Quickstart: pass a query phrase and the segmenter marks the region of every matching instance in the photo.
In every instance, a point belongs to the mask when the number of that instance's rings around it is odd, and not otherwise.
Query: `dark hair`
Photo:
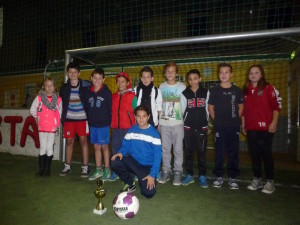
[[[74,62],[70,62],[67,66],[66,70],[68,73],[69,69],[73,68],[71,69],[76,69],[79,73],[80,71],[80,67],[78,63]]]
[[[193,74],[197,74],[199,77],[200,78],[201,78],[201,74],[200,74],[199,70],[195,69],[191,69],[191,70],[187,72],[186,77],[186,79],[188,79],[189,75]]]
[[[92,77],[96,74],[98,74],[102,75],[103,78],[105,78],[104,70],[102,68],[98,67],[96,68],[95,68],[91,74],[91,78]]]
[[[166,64],[163,68],[163,74],[165,74],[167,69],[170,67],[175,67],[176,69],[176,73],[178,73],[178,67],[176,63],[174,62],[170,62]]]
[[[243,89],[244,93],[247,93],[249,85],[252,82],[249,80],[249,76],[251,69],[255,67],[259,69],[261,73],[262,77],[261,78],[258,82],[257,84],[257,88],[258,90],[262,90],[265,86],[269,84],[266,79],[265,76],[265,72],[263,66],[259,64],[255,64],[255,65],[250,66],[247,71],[246,77],[246,81]]]
[[[233,71],[233,69],[231,65],[227,63],[220,63],[218,66],[218,73],[220,73],[220,69],[224,67],[229,67],[230,69],[231,74]]]
[[[140,73],[140,77],[142,77],[142,73],[144,72],[148,72],[152,75],[150,76],[153,77],[153,69],[152,71],[151,67],[147,66],[145,66],[141,69]]]
[[[136,107],[134,111],[134,115],[136,116],[138,111],[145,111],[149,117],[150,114],[149,109],[149,108],[145,106],[141,105],[137,107]]]

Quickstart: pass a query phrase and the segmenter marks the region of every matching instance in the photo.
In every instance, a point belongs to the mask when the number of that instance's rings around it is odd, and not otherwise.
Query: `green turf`
[[[221,225],[232,224],[236,225],[243,224],[264,224],[268,225],[275,224],[300,224],[300,190],[299,186],[300,174],[292,171],[275,171],[279,178],[275,182],[281,185],[276,187],[276,192],[270,196],[257,191],[251,192],[246,189],[246,182],[252,174],[250,168],[242,168],[240,190],[229,190],[226,182],[221,189],[215,189],[211,187],[202,190],[196,182],[186,187],[181,186],[177,187],[169,183],[163,185],[158,183],[157,192],[153,199],[146,199],[141,196],[138,188],[136,193],[140,203],[140,209],[136,217],[130,220],[122,220],[116,217],[112,210],[112,202],[122,185],[120,181],[104,183],[104,187],[107,191],[107,195],[103,200],[108,212],[101,216],[92,213],[97,201],[93,193],[97,187],[96,182],[80,178],[80,165],[74,163],[72,173],[66,177],[57,176],[63,164],[57,161],[53,162],[52,174],[51,178],[39,178],[34,176],[37,165],[37,158],[21,156],[13,156],[8,154],[0,153],[0,225],[8,224],[37,225],[42,224],[48,225],[73,224],[84,225],[103,224],[108,225],[112,224],[165,225],[223,224]],[[208,176],[212,176],[210,167]],[[213,180],[208,180],[211,185]]]

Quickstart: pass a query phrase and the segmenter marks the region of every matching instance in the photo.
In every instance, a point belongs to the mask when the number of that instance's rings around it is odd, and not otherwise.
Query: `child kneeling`
[[[160,167],[161,159],[161,143],[160,136],[156,129],[148,123],[150,115],[148,107],[143,106],[139,106],[135,109],[134,113],[137,124],[129,129],[123,141],[121,149],[119,149],[117,153],[112,156],[111,161],[111,167],[125,184],[125,185],[122,191],[133,192],[137,189],[133,178],[131,174],[132,173],[137,176],[141,192],[146,198],[152,198],[156,192],[156,188],[155,179]]]

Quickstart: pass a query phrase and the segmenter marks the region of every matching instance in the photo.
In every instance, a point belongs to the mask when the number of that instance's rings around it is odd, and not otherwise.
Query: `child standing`
[[[67,66],[66,70],[69,80],[61,87],[60,94],[61,98],[62,96],[63,107],[61,120],[63,121],[64,131],[64,138],[66,138],[66,143],[65,162],[63,170],[58,174],[61,176],[65,176],[71,173],[71,162],[72,158],[75,132],[78,136],[82,151],[83,164],[81,168],[81,177],[85,178],[89,176],[90,172],[88,165],[88,159],[89,155],[88,151],[87,136],[89,135],[89,131],[87,122],[87,118],[85,110],[83,103],[84,95],[87,91],[91,85],[91,82],[79,79],[80,73],[80,66],[74,62],[70,62]]]
[[[55,81],[52,78],[46,77],[44,81],[42,89],[34,100],[31,106],[30,111],[31,115],[37,119],[38,128],[39,132],[40,148],[39,155],[39,169],[36,176],[50,176],[51,164],[53,156],[53,149],[55,134],[60,125],[60,117],[62,108],[62,104],[61,99],[56,91]]]
[[[243,97],[241,89],[231,83],[231,78],[233,75],[233,71],[232,66],[226,63],[220,63],[218,68],[220,84],[211,90],[208,103],[208,107],[211,117],[214,121],[214,126],[216,146],[216,155],[215,168],[214,172],[217,178],[213,183],[213,187],[220,188],[223,182],[224,167],[225,155],[227,155],[228,160],[227,167],[227,171],[229,178],[229,189],[238,189],[239,187],[236,181],[236,177],[240,175],[239,164],[239,146],[240,124],[240,120],[243,110]]]
[[[110,155],[109,151],[108,144],[110,144],[110,128],[112,112],[112,93],[104,83],[105,79],[104,71],[100,68],[96,68],[91,74],[91,78],[93,85],[87,93],[85,100],[85,104],[87,108],[87,116],[90,129],[90,138],[91,142],[94,146],[96,167],[95,171],[89,176],[89,180],[94,180],[100,177],[104,180],[107,180],[110,176],[110,172],[109,165]],[[102,152],[103,155],[105,167],[103,172],[102,165]]]
[[[187,174],[185,178],[182,182],[182,185],[186,185],[194,183],[193,173],[194,151],[196,149],[198,156],[198,161],[199,183],[202,188],[207,188],[208,186],[205,176],[206,174],[206,149],[207,141],[208,119],[209,118],[207,104],[209,93],[207,89],[203,88],[201,84],[200,85],[201,77],[200,73],[197,69],[193,69],[188,72],[186,76],[190,86],[186,88],[183,92],[181,96],[181,104],[184,121],[184,136],[186,151],[186,159],[185,161]]]
[[[134,91],[131,87],[130,78],[128,74],[124,72],[121,72],[116,75],[116,82],[118,87],[118,91],[112,95],[112,120],[111,124],[112,132],[112,142],[111,146],[112,150],[112,154],[115,154],[122,146],[122,142],[129,128],[135,125],[134,110],[136,108],[137,102]],[[119,178],[116,173],[112,173],[108,181],[114,181]]]
[[[150,113],[150,117],[148,123],[157,128],[158,126],[158,121],[162,106],[162,97],[161,92],[158,88],[154,86],[153,81],[153,70],[148,66],[146,66],[141,69],[140,73],[140,77],[141,81],[138,87],[135,88],[135,91],[137,99],[137,105],[143,105],[147,107],[149,109]]]
[[[161,135],[162,141],[162,159],[163,163],[162,168],[162,175],[158,182],[163,184],[167,182],[170,178],[172,172],[171,165],[171,160],[172,156],[171,151],[173,144],[174,162],[174,176],[173,185],[181,185],[181,178],[183,169],[182,165],[183,163],[183,135],[184,137],[182,114],[181,110],[180,101],[181,94],[186,88],[185,84],[176,80],[176,77],[178,73],[178,68],[175,62],[169,62],[164,66],[163,71],[165,77],[167,81],[161,84],[160,87],[162,94],[163,101],[162,106],[162,111],[160,115],[159,123],[159,127]]]
[[[262,192],[264,193],[271,194],[275,191],[274,178],[274,161],[272,155],[272,142],[275,131],[276,132],[280,109],[281,109],[281,98],[278,91],[269,83],[265,80],[265,71],[261,65],[253,65],[248,69],[247,76],[247,80],[244,87],[245,105],[242,121],[242,129],[245,134],[247,134],[250,152],[252,159],[252,166],[254,177],[252,183],[247,188],[250,190],[256,190],[263,187]],[[266,174],[267,183],[263,186],[261,178],[262,174],[262,164],[261,160],[263,160]]]
[[[118,150],[118,152],[111,157],[111,165],[114,171],[119,175],[121,180],[125,183],[125,185],[122,191],[132,192],[136,190],[136,185],[130,173],[132,173],[137,176],[139,183],[141,194],[147,198],[152,198],[156,192],[155,179],[160,167],[161,157],[161,143],[160,136],[156,129],[148,123],[150,117],[150,113],[148,108],[144,106],[138,106],[134,113],[137,124],[129,129],[123,141],[122,148]]]

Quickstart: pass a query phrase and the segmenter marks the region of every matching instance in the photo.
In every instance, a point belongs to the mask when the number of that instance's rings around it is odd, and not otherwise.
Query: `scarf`
[[[149,99],[150,98],[149,96],[151,95],[152,89],[154,85],[152,81],[148,86],[145,86],[141,81],[139,85],[139,86],[143,91],[141,100],[142,102]]]
[[[40,91],[39,94],[41,97],[42,102],[46,107],[46,108],[51,110],[56,111],[57,107],[57,102],[58,96],[55,92],[54,94],[53,92],[52,99],[51,103],[50,103],[46,94],[45,91]]]

